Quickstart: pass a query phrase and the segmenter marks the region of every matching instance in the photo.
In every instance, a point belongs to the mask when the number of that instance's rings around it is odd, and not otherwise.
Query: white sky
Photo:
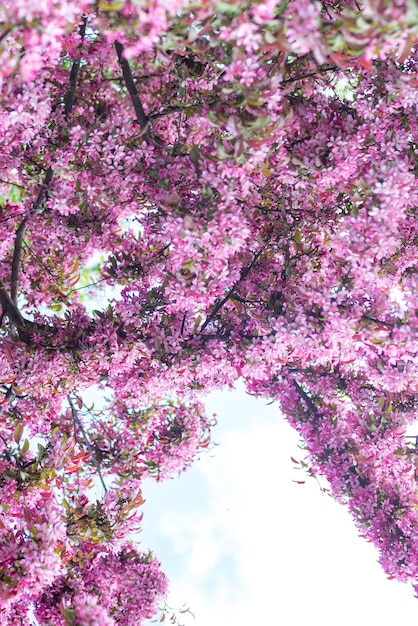
[[[304,474],[296,469],[289,457],[303,458],[297,435],[280,416],[277,406],[270,406],[239,391],[212,394],[207,401],[208,413],[217,413],[219,422],[212,439],[220,443],[178,479],[158,484],[147,481],[144,485],[143,494],[147,501],[144,506],[143,530],[139,537],[142,549],[152,548],[170,579],[169,605],[176,608],[188,605],[196,618],[184,613],[182,622],[187,626],[275,626],[281,624],[321,626],[370,625],[391,626],[395,623],[415,623],[418,604],[411,587],[387,580],[377,561],[377,554],[372,546],[360,538],[346,510],[321,492],[314,478],[301,485],[291,481],[304,479]]]

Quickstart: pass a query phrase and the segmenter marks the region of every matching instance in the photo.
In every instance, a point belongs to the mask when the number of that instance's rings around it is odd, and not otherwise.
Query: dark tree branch
[[[19,330],[23,330],[25,327],[25,321],[17,307],[10,297],[3,284],[0,280],[0,304],[2,308],[2,319],[5,315],[9,319],[10,323],[15,326]]]
[[[90,442],[87,434],[78,415],[78,411],[75,407],[70,395],[67,395],[67,400],[70,406],[73,419],[74,423],[78,426],[82,434],[84,441],[89,452],[90,452],[93,463],[96,468],[101,483],[106,494],[108,491],[101,472],[100,464],[97,459],[93,448]]]
[[[375,324],[384,326],[385,327],[392,330],[394,328],[395,324],[380,320],[376,318],[366,315],[364,315],[360,318],[363,320],[369,321]]]
[[[183,316],[182,325],[181,324],[181,329],[180,333],[182,337],[183,336],[185,325],[185,324],[187,317],[187,312],[185,312]]]
[[[28,219],[29,216],[26,216],[20,224],[16,232],[13,255],[12,263],[11,284],[11,298],[12,302],[16,305],[17,301],[17,289],[18,285],[19,269],[21,254],[22,247],[23,237]]]
[[[2,325],[4,317],[8,319],[11,325],[17,329],[19,337],[24,343],[29,344],[31,343],[31,332],[41,330],[41,327],[26,319],[22,315],[14,302],[12,301],[1,280],[0,281],[0,305],[2,308],[2,312],[0,318],[0,329]]]
[[[0,35],[0,42],[12,31],[12,27],[7,27]]]
[[[190,111],[196,112],[201,110],[203,106],[203,102],[193,104],[189,105],[176,105],[168,106],[163,110],[152,114],[148,117],[152,121],[170,114],[173,113],[186,111]],[[207,102],[207,104],[214,104],[215,100]]]
[[[7,460],[10,462],[14,461],[13,460],[11,452],[7,442],[3,436],[1,435],[0,434],[0,438],[3,442],[5,447],[4,452],[5,455]]]
[[[120,64],[122,69],[123,77],[131,99],[135,112],[137,121],[142,131],[145,131],[148,127],[149,120],[145,113],[139,96],[136,87],[128,60],[123,57],[124,46],[120,42],[116,41],[115,46]]]
[[[15,306],[17,302],[17,296],[19,273],[19,269],[21,257],[23,238],[26,229],[26,225],[29,218],[30,214],[37,213],[45,201],[48,189],[54,173],[50,165],[45,173],[44,181],[36,199],[30,212],[22,221],[17,229],[16,233],[12,263],[10,299]],[[70,85],[64,100],[65,105],[64,112],[65,117],[68,118],[71,113],[75,100],[76,86],[80,68],[80,59],[73,62],[70,75]],[[7,315],[12,323],[20,327],[16,322],[17,318],[15,313],[2,295],[3,314]],[[80,29],[81,43],[85,36],[87,21],[87,17],[84,16]],[[19,312],[20,319],[23,319]],[[3,300],[5,305],[3,307]]]
[[[335,65],[319,67],[316,71],[299,75],[293,77],[282,81],[281,85],[284,86],[291,83],[306,79],[312,77],[318,76],[324,73],[331,71],[336,71],[340,69]]]
[[[245,279],[252,269],[254,265],[260,256],[263,250],[262,249],[257,252],[249,266],[245,269],[240,278],[233,286],[222,300],[217,303],[212,311],[206,319],[201,328],[199,332],[203,332],[209,324],[215,317],[221,308],[225,305],[228,300],[232,298],[239,283]]]
[[[311,398],[305,391],[299,383],[295,380],[294,379],[294,384],[296,389],[300,396],[305,402],[310,412],[317,416],[319,415],[316,407],[312,399]]]
[[[28,190],[28,187],[21,185],[15,182],[9,181],[4,179],[0,179],[0,183],[2,183],[14,187],[12,186],[17,187],[21,189]]]
[[[22,248],[23,237],[29,217],[28,214],[22,221],[17,229],[16,233],[13,256],[12,262],[11,283],[11,300],[16,306],[17,298],[17,293],[19,270]],[[45,200],[48,188],[52,179],[53,171],[51,167],[48,167],[45,176],[43,184],[31,211],[31,213],[36,213],[40,208]]]
[[[67,119],[72,111],[75,100],[76,89],[78,77],[80,69],[81,58],[73,62],[70,75],[70,87],[66,94],[64,98],[64,114]],[[81,39],[80,48],[84,39],[86,30],[87,22],[87,18],[88,17],[84,16],[79,31]]]

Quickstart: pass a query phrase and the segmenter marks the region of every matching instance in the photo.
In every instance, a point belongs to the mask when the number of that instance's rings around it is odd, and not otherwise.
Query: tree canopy
[[[418,388],[417,209],[418,7],[414,0],[200,0],[43,0],[4,0],[0,7],[0,302],[2,310],[0,337],[0,620],[7,626],[33,623],[33,613],[41,626],[134,626],[155,613],[168,585],[154,555],[140,553],[128,538],[141,521],[141,481],[147,476],[160,480],[177,474],[208,444],[211,421],[204,413],[201,394],[244,380],[249,393],[275,401],[306,443],[308,473],[326,476],[333,496],[347,505],[361,533],[377,546],[386,575],[418,586],[418,548],[416,447],[405,431],[415,420]],[[104,396],[100,407],[89,406],[83,393],[94,384]],[[103,496],[92,495],[95,483]]]

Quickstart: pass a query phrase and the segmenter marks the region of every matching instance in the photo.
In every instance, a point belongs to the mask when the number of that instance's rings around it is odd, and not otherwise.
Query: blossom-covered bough
[[[146,475],[161,480],[185,468],[207,443],[211,420],[204,416],[200,394],[244,379],[249,393],[276,401],[306,443],[311,472],[326,476],[334,497],[348,505],[361,533],[377,546],[386,575],[418,586],[418,544],[416,452],[405,430],[415,419],[418,384],[417,205],[418,8],[413,0],[294,0],[236,1],[143,0],[100,2],[89,0],[5,0],[0,7],[0,301],[2,312],[0,338],[0,621],[7,626],[31,623],[33,613],[41,626],[135,625],[154,614],[168,584],[153,555],[137,552],[128,535],[141,522],[141,482]],[[84,391],[95,384],[105,397],[99,408],[90,406]]]

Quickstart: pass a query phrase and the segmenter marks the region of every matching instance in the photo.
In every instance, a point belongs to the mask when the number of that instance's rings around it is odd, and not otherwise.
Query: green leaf
[[[116,0],[118,1],[109,4],[104,2],[99,1],[98,5],[100,9],[107,12],[114,11],[118,11],[123,8],[125,4],[124,0]]]
[[[20,422],[16,427],[14,431],[14,439],[17,444],[18,444],[22,436],[24,428],[22,424]]]
[[[18,475],[16,471],[7,469],[3,472],[3,476],[7,478],[12,478],[16,479]]]
[[[189,154],[189,157],[192,163],[196,166],[198,165],[200,157],[200,153],[199,149],[195,146],[194,145]]]
[[[41,444],[38,443],[38,451],[37,460],[40,461],[44,458],[47,454],[46,448]]]

